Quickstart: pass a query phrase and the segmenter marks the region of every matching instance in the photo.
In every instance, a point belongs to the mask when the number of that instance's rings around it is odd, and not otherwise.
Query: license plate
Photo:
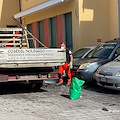
[[[105,82],[107,82],[107,79],[102,77],[101,76],[100,81]]]

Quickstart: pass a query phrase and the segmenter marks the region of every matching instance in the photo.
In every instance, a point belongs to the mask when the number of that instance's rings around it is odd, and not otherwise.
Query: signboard
[[[0,52],[0,61],[2,62],[11,61],[15,61],[19,62],[24,61],[46,61],[44,62],[49,61],[55,61],[57,62],[62,61],[60,62],[65,61],[66,57],[65,57],[66,55],[64,51],[63,53],[61,49],[3,49],[5,50],[1,49]]]
[[[102,42],[102,40],[101,39],[97,39],[97,42]]]

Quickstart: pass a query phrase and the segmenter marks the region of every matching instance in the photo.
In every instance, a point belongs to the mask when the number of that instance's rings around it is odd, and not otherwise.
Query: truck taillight
[[[4,80],[8,80],[8,75],[0,75],[0,81]]]

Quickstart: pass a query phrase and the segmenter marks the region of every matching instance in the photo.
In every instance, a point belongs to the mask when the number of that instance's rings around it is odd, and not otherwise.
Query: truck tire
[[[29,85],[31,89],[40,89],[43,85],[43,80],[39,81],[29,81]]]

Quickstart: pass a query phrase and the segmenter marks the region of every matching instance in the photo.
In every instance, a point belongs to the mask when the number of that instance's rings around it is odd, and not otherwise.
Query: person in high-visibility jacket
[[[63,83],[63,71],[65,71],[68,77],[67,85],[69,86],[71,83],[71,69],[69,68],[72,68],[73,57],[71,51],[67,48],[66,47],[64,43],[61,43],[61,49],[66,49],[66,63],[64,65],[60,65],[59,68],[59,83],[56,85],[62,85]]]

